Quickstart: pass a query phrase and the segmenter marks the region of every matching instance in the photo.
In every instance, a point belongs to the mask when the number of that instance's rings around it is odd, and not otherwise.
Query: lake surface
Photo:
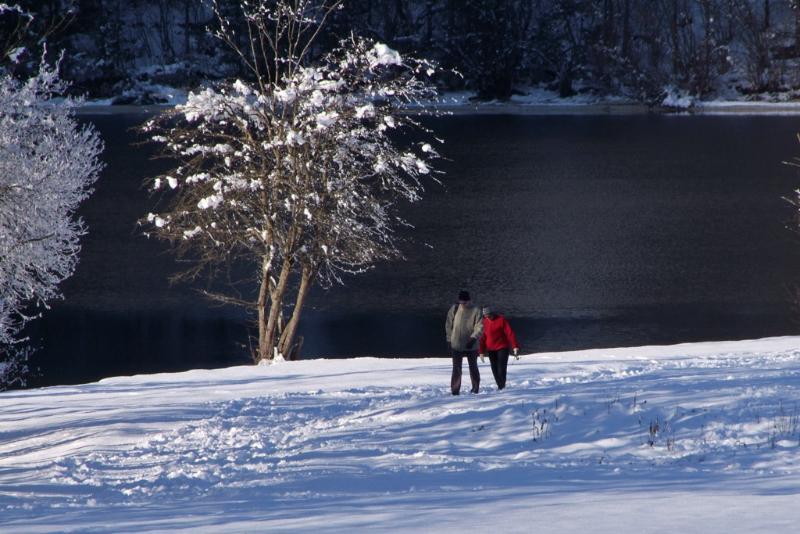
[[[437,136],[446,139],[443,185],[429,183],[425,200],[405,210],[415,227],[405,248],[406,261],[385,264],[336,288],[314,291],[300,331],[305,338],[303,357],[384,356],[445,356],[443,317],[461,288],[468,288],[477,304],[490,304],[508,316],[526,352],[764,337],[800,333],[798,315],[789,296],[800,272],[800,243],[789,229],[793,209],[782,199],[800,185],[796,171],[780,162],[800,153],[800,117],[752,116],[554,116],[466,115],[430,120]],[[131,145],[138,137],[129,129],[145,120],[145,115],[93,115],[82,118],[95,124],[106,142],[106,169],[81,212],[89,228],[76,274],[63,285],[65,297],[28,329],[40,349],[33,362],[40,370],[32,385],[75,383],[113,375],[168,371],[248,363],[247,318],[239,310],[215,307],[187,286],[170,286],[166,278],[179,268],[163,244],[144,238],[134,222],[153,208],[155,200],[142,188],[143,180],[163,168],[164,162],[150,160],[148,148]]]

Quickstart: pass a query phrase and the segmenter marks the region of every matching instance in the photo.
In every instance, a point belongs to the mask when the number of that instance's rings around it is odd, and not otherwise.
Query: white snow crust
[[[510,363],[508,389],[497,392],[487,364],[481,364],[482,384],[479,395],[450,396],[448,358],[319,360],[106,379],[92,384],[0,393],[0,532],[98,531],[319,532],[344,531],[602,533],[704,532],[709,533],[794,532],[800,516],[800,428],[800,337],[748,341],[532,354]]]

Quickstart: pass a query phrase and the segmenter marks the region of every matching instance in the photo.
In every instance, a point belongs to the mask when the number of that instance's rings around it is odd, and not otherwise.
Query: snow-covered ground
[[[377,359],[321,360],[108,379],[92,384],[0,393],[0,532],[85,531],[121,532],[190,529],[209,531],[451,531],[639,533],[656,532],[795,532],[800,518],[800,337],[747,341],[525,355],[509,366],[509,388],[497,392],[487,364],[481,366],[483,380],[480,395],[449,395],[450,363],[445,359]]]

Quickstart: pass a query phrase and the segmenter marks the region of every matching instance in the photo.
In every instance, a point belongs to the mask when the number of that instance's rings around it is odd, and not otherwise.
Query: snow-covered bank
[[[487,102],[461,101],[452,101],[444,98],[436,107],[440,111],[455,115],[638,115],[650,113],[708,115],[800,115],[800,102],[754,102],[734,101],[696,102],[691,107],[683,108],[661,107],[652,108],[642,104],[627,102],[560,102],[528,103],[513,101],[506,102],[494,101]],[[153,114],[174,107],[171,105],[109,105],[105,103],[89,101],[75,111],[78,115]],[[419,110],[421,107],[410,107],[409,111]]]
[[[526,355],[509,366],[509,389],[497,392],[487,365],[482,365],[482,392],[478,395],[449,396],[449,362],[445,359],[395,360],[365,359],[304,361],[267,366],[115,378],[88,385],[0,393],[0,531],[13,532],[81,530],[116,531],[195,529],[210,531],[348,530],[453,531],[468,529],[528,532],[792,532],[800,515],[795,503],[800,492],[800,337],[748,341]]]
[[[651,107],[624,97],[581,94],[565,98],[559,97],[556,92],[538,88],[528,88],[522,93],[513,95],[508,101],[477,101],[473,92],[465,91],[443,93],[437,102],[430,102],[430,107],[455,115],[483,114],[538,115],[596,115],[600,114],[621,115],[656,113],[754,115],[791,115],[800,114],[800,102],[778,98],[772,101],[766,100],[721,99],[705,101],[679,95],[667,96],[662,106]],[[114,99],[88,100],[78,110],[79,114],[120,114],[141,113],[150,114],[186,103],[188,91],[158,85],[159,91],[156,100],[164,103],[149,105],[110,105]],[[424,109],[427,105],[411,105],[409,111]]]
[[[800,102],[778,98],[771,100],[718,99],[705,101],[684,96],[672,95],[665,98],[661,106],[648,106],[636,101],[617,96],[602,96],[587,94],[578,94],[572,97],[562,98],[554,92],[532,87],[521,94],[513,95],[509,101],[474,101],[474,94],[468,92],[448,93],[441,97],[438,108],[456,114],[507,114],[530,115],[583,115],[604,114],[621,115],[651,113],[671,113],[753,115],[789,115],[800,114]]]

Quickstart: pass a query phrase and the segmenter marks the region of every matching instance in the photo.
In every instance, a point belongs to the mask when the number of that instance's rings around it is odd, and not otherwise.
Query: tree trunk
[[[770,4],[770,0],[764,0],[763,7],[763,31],[768,31],[770,27],[771,23]]]
[[[426,0],[425,19],[425,48],[429,47],[432,40],[433,30],[433,0]]]
[[[670,22],[670,36],[672,44],[672,71],[673,77],[677,76],[681,70],[680,65],[680,46],[678,30],[678,21],[679,13],[678,0],[673,0],[672,5],[672,10]]]
[[[609,48],[614,47],[616,39],[616,25],[614,8],[614,4],[613,0],[604,0],[603,11],[603,34],[604,45]]]
[[[562,64],[558,77],[558,86],[559,96],[562,98],[570,97],[576,94],[572,85],[572,70],[571,66],[567,64]]]
[[[312,268],[305,266],[302,271],[300,284],[297,295],[292,315],[287,324],[281,336],[279,344],[279,352],[286,358],[290,358],[294,351],[294,341],[305,300],[313,282],[314,274]]]
[[[292,260],[286,259],[283,263],[279,277],[274,288],[270,288],[270,270],[263,269],[258,305],[259,337],[259,345],[257,360],[270,360],[274,358],[275,354],[278,321],[280,314],[284,295],[286,291],[292,267]],[[269,310],[266,309],[267,301],[267,294],[269,298]],[[263,262],[267,263],[267,257]]]
[[[624,5],[622,35],[622,55],[627,59],[629,58],[630,52],[631,31],[630,16],[630,0],[625,0]]]
[[[161,41],[162,63],[169,64],[174,63],[175,59],[175,53],[171,39],[171,16],[170,9],[164,0],[159,3],[160,25],[160,37]]]
[[[267,303],[269,292],[270,279],[269,258],[265,256],[263,260],[261,279],[257,303],[259,340],[258,349],[252,356],[256,364],[260,361],[264,352],[262,349],[262,340],[266,340],[266,315]]]
[[[190,0],[184,0],[184,43],[183,58],[188,60],[191,52],[191,42],[190,35],[191,29],[190,6]]]
[[[296,341],[293,346],[290,353],[288,355],[288,359],[291,361],[299,360],[302,347],[304,340],[304,336],[298,336]]]

